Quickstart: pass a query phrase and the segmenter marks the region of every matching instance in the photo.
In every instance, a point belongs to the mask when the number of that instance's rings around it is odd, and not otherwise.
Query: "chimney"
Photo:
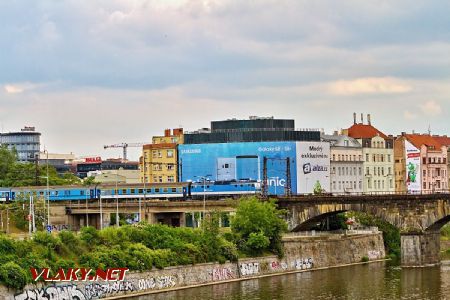
[[[363,124],[363,113],[361,113],[361,124]]]
[[[354,124],[356,124],[356,112],[354,112],[353,115],[354,120]]]
[[[165,137],[169,137],[170,135],[170,131],[172,130],[168,129],[165,129],[164,134]]]
[[[369,114],[367,114],[367,119],[368,125],[371,125],[371,115]]]
[[[406,134],[406,132],[401,132],[401,136],[405,136]]]
[[[177,129],[173,129],[173,135],[178,136],[183,134],[183,128],[175,128]]]

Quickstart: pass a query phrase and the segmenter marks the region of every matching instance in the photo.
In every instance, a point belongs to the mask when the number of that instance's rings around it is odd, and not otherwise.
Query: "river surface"
[[[386,262],[368,264],[299,273],[287,275],[269,277],[237,282],[221,284],[131,298],[135,300],[158,300],[181,299],[197,300],[204,299],[224,300],[233,299],[251,300],[262,299],[383,299],[450,299],[450,266],[446,266],[422,268],[403,268],[396,266],[389,266]]]

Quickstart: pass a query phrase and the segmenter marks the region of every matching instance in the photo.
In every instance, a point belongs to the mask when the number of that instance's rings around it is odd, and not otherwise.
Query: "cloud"
[[[442,113],[442,109],[440,105],[440,104],[433,100],[430,100],[420,105],[419,106],[423,113],[428,116],[436,116],[441,114]]]
[[[35,84],[27,82],[25,83],[5,84],[3,88],[4,88],[4,91],[8,94],[19,94],[24,92],[30,90],[37,88],[39,86],[43,86],[43,84]]]
[[[403,113],[405,119],[408,120],[413,120],[417,118],[417,114],[413,113],[408,110],[404,111],[404,115]]]
[[[398,79],[386,77],[384,78],[361,78],[353,80],[343,80],[331,83],[329,87],[331,93],[337,95],[347,95],[370,94],[389,94],[406,93],[412,90],[412,87]]]

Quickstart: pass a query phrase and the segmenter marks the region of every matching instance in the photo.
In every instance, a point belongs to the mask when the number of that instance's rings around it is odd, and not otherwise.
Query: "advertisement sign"
[[[421,182],[420,175],[421,177],[420,169],[421,163],[420,150],[413,146],[409,141],[405,140],[405,151],[406,175],[406,186],[408,192],[421,192]]]
[[[85,160],[85,163],[98,163],[102,161],[101,158],[102,157],[87,157],[83,160]]]
[[[296,179],[295,142],[269,142],[251,143],[247,142],[245,143],[226,143],[204,144],[187,144],[179,145],[179,168],[181,177],[181,181],[195,181],[200,182],[203,176],[213,181],[256,181],[261,182],[263,177],[263,165],[264,157],[267,157],[268,194],[284,194],[287,180],[287,167],[286,158],[290,156],[291,172],[291,187],[292,191],[296,192]]]
[[[296,142],[297,170],[297,193],[301,194],[308,193],[323,193],[330,192],[330,147],[329,143],[323,142]]]

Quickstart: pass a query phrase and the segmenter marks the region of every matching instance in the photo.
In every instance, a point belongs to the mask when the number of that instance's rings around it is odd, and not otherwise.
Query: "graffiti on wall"
[[[214,281],[219,281],[233,279],[234,277],[233,273],[231,269],[227,267],[223,267],[225,268],[214,268],[211,273],[213,282]]]
[[[378,250],[369,250],[368,253],[368,258],[371,260],[377,259],[381,258],[381,252]]]
[[[303,270],[310,269],[312,268],[314,263],[312,258],[299,258],[301,259],[296,259],[293,264],[293,267],[298,270]]]
[[[161,289],[174,287],[176,284],[176,279],[174,276],[168,275],[164,275],[166,276],[150,277],[152,278],[140,279],[138,282],[138,286],[140,291],[147,290]]]
[[[19,294],[14,297],[15,300],[63,300],[61,299],[68,300],[88,300],[82,291],[79,290],[76,285],[72,285],[68,285],[58,286],[51,286],[40,289],[32,289]]]
[[[272,261],[270,264],[270,266],[273,271],[277,271],[286,270],[288,267],[286,263],[284,262]]]
[[[89,284],[85,286],[85,293],[86,299],[103,298],[101,297],[110,296],[119,292],[134,291],[135,289],[132,283],[128,281],[116,281],[118,282],[104,283],[106,284],[95,283]]]
[[[241,263],[239,266],[241,275],[244,276],[256,275],[259,274],[260,271],[259,264],[258,262],[253,262],[249,263]]]

